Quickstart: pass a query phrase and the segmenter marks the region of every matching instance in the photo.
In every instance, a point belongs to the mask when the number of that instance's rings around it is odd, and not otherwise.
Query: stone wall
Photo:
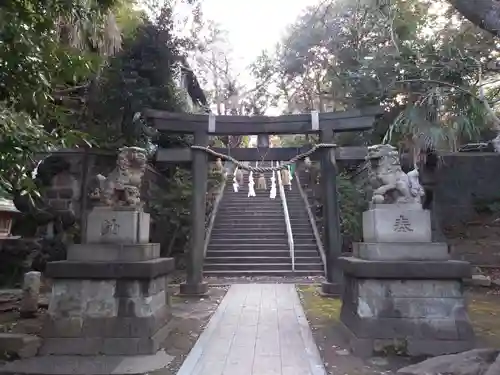
[[[30,268],[43,271],[47,261],[66,259],[66,244],[81,242],[81,233],[85,233],[86,215],[93,203],[88,199],[88,194],[93,188],[93,177],[98,174],[108,175],[115,167],[117,153],[94,149],[87,150],[79,149],[74,150],[70,149],[38,157],[48,162],[39,166],[37,175],[40,179],[43,186],[41,192],[43,201],[52,212],[60,213],[62,221],[69,221],[70,230],[64,232],[62,236],[58,236],[59,226],[53,222],[41,225],[44,221],[43,213],[37,217],[23,216],[16,220],[13,227],[13,234],[21,236],[21,239],[0,242],[0,285],[15,285],[26,270]],[[166,182],[166,178],[152,167],[148,166],[144,177],[141,195],[146,204],[144,210],[149,211],[148,203],[152,195],[158,192]],[[160,227],[151,226],[151,240],[159,242],[167,236]],[[71,225],[76,219],[76,225]]]
[[[481,206],[495,202],[500,202],[500,160],[500,154],[492,153],[457,153],[443,156],[442,162],[443,164],[438,174],[438,182],[436,192],[436,207],[437,213],[445,227],[451,225],[463,223],[474,219],[477,214],[477,209]]]
[[[99,150],[77,150],[63,150],[51,155],[54,157],[59,157],[68,163],[68,168],[54,175],[48,185],[41,191],[46,202],[54,209],[59,210],[70,209],[74,211],[77,217],[81,220],[88,209],[92,208],[92,202],[88,199],[88,195],[94,187],[94,178],[98,173],[107,176],[115,167],[117,153]],[[141,194],[141,198],[146,204],[146,211],[148,211],[147,203],[154,190],[165,184],[165,178],[149,164],[144,175]]]
[[[482,205],[500,201],[500,174],[496,171],[500,171],[500,155],[495,153],[455,153],[442,155],[441,166],[437,176],[435,195],[435,202],[436,214],[441,223],[443,228],[473,220],[477,214],[477,208]],[[370,190],[367,178],[366,164],[351,175],[354,182],[359,189],[365,192],[365,198],[368,199]]]

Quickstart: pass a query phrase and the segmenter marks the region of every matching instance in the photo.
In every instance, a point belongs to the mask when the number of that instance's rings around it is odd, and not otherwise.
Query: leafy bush
[[[360,192],[346,174],[340,174],[337,178],[337,189],[339,197],[339,203],[341,227],[341,231],[343,235],[348,237],[353,241],[360,241],[362,237],[362,213],[366,208],[366,204]]]
[[[342,173],[337,176],[337,190],[339,198],[340,222],[344,251],[351,249],[351,243],[362,240],[362,213],[366,208],[367,205],[362,194],[353,183],[347,174]],[[319,182],[321,178],[319,171],[318,165],[314,165],[311,169],[312,173],[316,176],[314,180],[318,182],[306,189],[306,193],[312,203],[314,213],[316,217],[316,222],[321,235],[323,232],[323,214],[322,187]],[[304,175],[300,178],[302,184],[308,180],[312,180],[311,176]]]

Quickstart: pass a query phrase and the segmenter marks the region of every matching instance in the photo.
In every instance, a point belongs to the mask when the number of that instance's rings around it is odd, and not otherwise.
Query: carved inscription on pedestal
[[[413,232],[413,230],[411,226],[411,223],[409,219],[403,215],[400,215],[395,221],[393,228],[394,232],[402,233],[407,232]]]
[[[104,221],[101,226],[101,234],[102,236],[111,235],[117,235],[119,231],[120,226],[116,221],[116,219],[113,219],[109,220],[104,220]]]

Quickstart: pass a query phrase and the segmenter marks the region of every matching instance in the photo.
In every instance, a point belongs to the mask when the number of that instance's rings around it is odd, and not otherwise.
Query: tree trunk
[[[500,1],[496,0],[448,0],[450,4],[456,8],[464,17],[477,26],[497,36],[500,36]]]

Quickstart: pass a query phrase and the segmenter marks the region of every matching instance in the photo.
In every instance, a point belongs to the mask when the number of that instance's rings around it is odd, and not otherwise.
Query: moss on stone
[[[319,285],[297,285],[297,290],[302,301],[303,307],[306,312],[308,317],[321,320],[326,319],[339,320],[342,303],[341,298],[334,298],[322,297],[319,292]]]
[[[500,347],[500,299],[498,295],[486,295],[482,293],[473,292],[468,295],[468,298],[469,315],[477,337],[481,343],[489,346]]]

